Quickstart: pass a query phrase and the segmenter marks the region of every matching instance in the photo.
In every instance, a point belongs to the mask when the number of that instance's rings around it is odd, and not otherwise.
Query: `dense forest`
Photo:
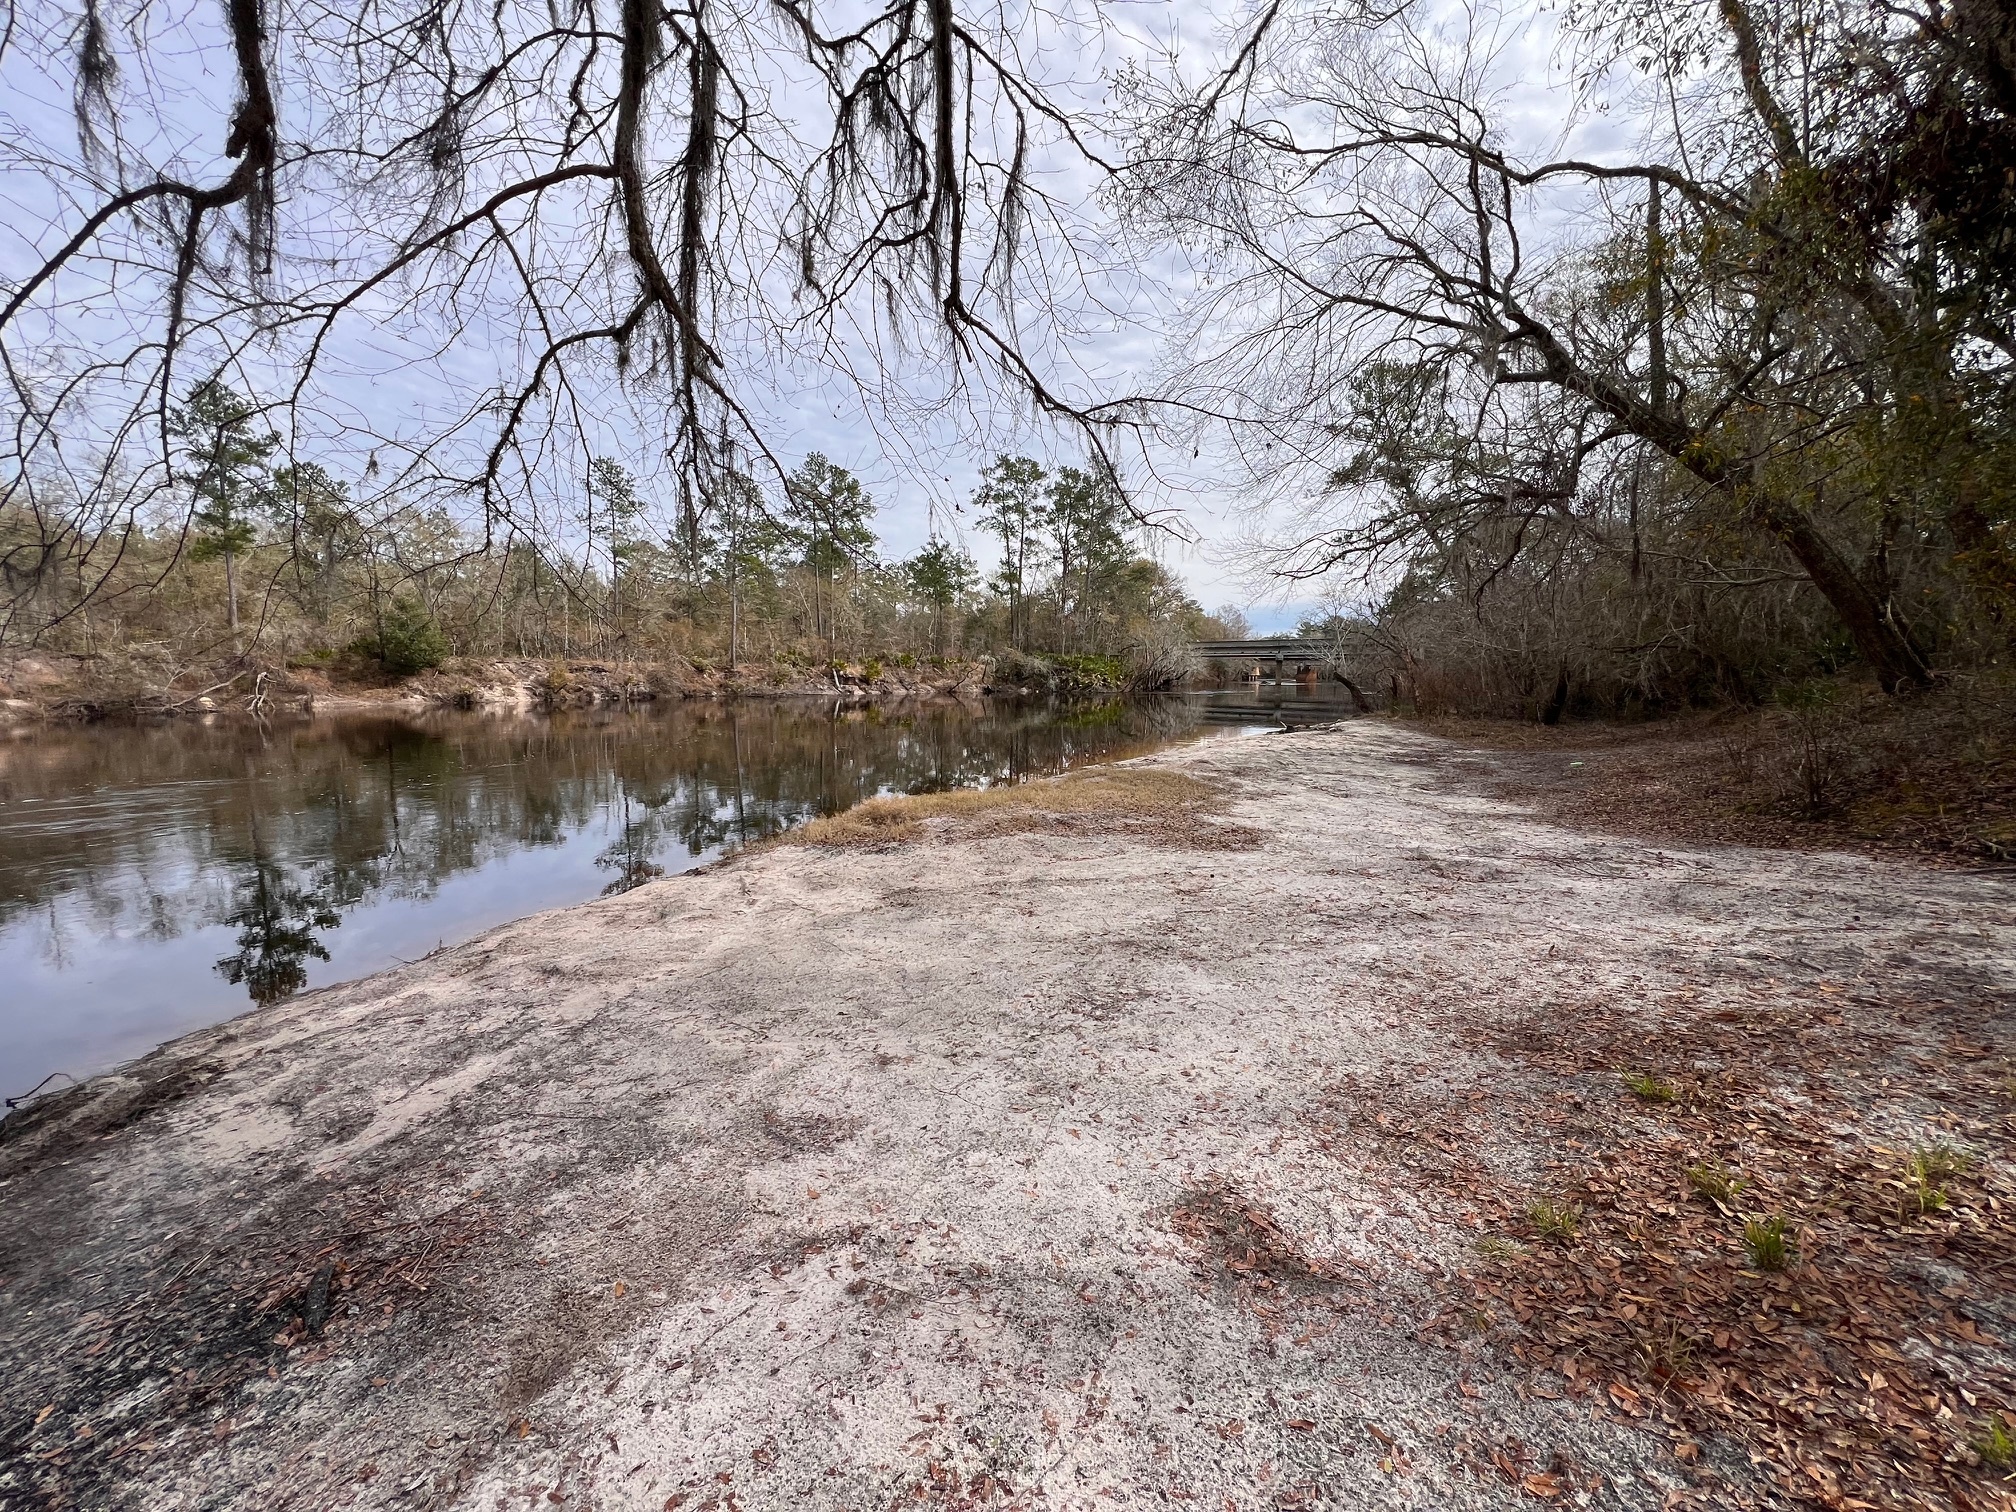
[[[1188,92],[1153,76],[1137,81],[1133,205],[1155,231],[1197,249],[1218,275],[1190,316],[1199,345],[1178,387],[1269,438],[1268,477],[1321,479],[1278,558],[1283,572],[1377,586],[1368,614],[1350,604],[1327,628],[1424,706],[1533,714],[1757,701],[1851,668],[1902,694],[2002,666],[2016,625],[2016,280],[2016,26],[1996,5],[1636,4],[1571,9],[1559,39],[1588,109],[1626,112],[1632,150],[1589,159],[1560,139],[1522,132],[1492,91],[1514,84],[1518,58],[1481,28],[1431,34],[1416,17],[1270,9],[1235,66],[1237,87]]]

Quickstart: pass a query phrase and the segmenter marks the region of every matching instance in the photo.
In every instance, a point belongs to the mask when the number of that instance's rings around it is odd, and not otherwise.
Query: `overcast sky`
[[[937,529],[991,565],[992,549],[963,508],[981,469],[999,452],[1022,452],[1059,466],[1083,461],[1083,447],[981,389],[960,403],[942,403],[943,369],[894,356],[867,331],[843,338],[839,359],[863,370],[879,367],[896,405],[869,403],[817,353],[784,354],[743,371],[740,395],[761,418],[776,452],[788,462],[816,450],[862,476],[881,507],[876,524],[888,557],[911,554]],[[359,473],[360,433],[396,454],[400,435],[417,433],[523,370],[519,333],[469,321],[447,342],[388,307],[374,320],[368,308],[338,339],[332,369],[350,376],[314,396],[322,434],[299,439],[345,477]],[[149,48],[114,20],[126,97],[115,127],[152,171],[168,166],[198,182],[219,180],[231,166],[218,152],[234,89],[216,20],[219,0],[159,0],[151,7],[110,10],[119,18],[145,17]],[[1312,585],[1270,585],[1255,556],[1236,544],[1254,531],[1256,502],[1237,473],[1185,445],[1138,453],[1128,479],[1147,506],[1164,511],[1175,529],[1147,536],[1152,548],[1208,610],[1237,605],[1263,633],[1287,628],[1314,606]],[[1096,114],[1114,72],[1131,59],[1178,57],[1195,69],[1222,55],[1229,27],[1251,13],[1239,0],[1106,0],[1096,33],[1057,24],[1016,0],[1012,44],[1062,101]],[[0,274],[15,276],[77,225],[91,192],[80,180],[67,204],[56,178],[23,169],[32,162],[77,158],[72,77],[18,44],[0,58],[0,138],[7,151],[0,192]],[[1151,382],[1169,317],[1184,293],[1188,270],[1172,256],[1139,268],[1110,246],[1093,246],[1094,277],[1076,285],[1066,325],[1042,349],[1062,387],[1086,399],[1136,390]],[[592,446],[621,456],[650,457],[655,423],[650,393],[609,387],[587,403]],[[1085,224],[1097,224],[1093,172],[1071,156],[1040,157],[1033,166],[1044,193]],[[1510,51],[1528,111],[1546,112],[1554,92],[1542,26],[1514,19]],[[72,280],[67,290],[72,342],[116,347],[119,298]],[[298,194],[281,204],[283,237],[341,225],[341,209]],[[280,369],[265,374],[242,368],[248,388],[285,389]],[[52,4],[23,25],[60,33],[62,9]],[[820,8],[828,26],[844,20],[845,0]]]

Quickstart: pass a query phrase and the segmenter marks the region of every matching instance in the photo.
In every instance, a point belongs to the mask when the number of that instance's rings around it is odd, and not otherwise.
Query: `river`
[[[1219,729],[1255,727],[1254,693],[1088,703],[938,703],[848,710],[802,701],[667,704],[542,716],[352,714],[265,725],[243,721],[19,727],[0,737],[0,1095],[113,1067],[179,1034],[312,987],[361,976],[530,913],[622,891],[870,796],[1010,782],[1149,751]],[[1269,690],[1274,699],[1307,704],[1295,689]]]

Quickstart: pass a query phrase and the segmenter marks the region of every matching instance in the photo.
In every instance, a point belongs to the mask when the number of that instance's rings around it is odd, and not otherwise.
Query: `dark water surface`
[[[347,715],[265,726],[234,722],[27,728],[0,734],[0,1094],[19,1095],[54,1071],[82,1076],[126,1060],[175,1035],[307,988],[357,977],[533,912],[623,890],[876,794],[992,784],[1136,754],[1207,733],[1206,700],[1173,698],[1092,705],[938,704],[846,711],[805,703],[675,704],[540,717]]]

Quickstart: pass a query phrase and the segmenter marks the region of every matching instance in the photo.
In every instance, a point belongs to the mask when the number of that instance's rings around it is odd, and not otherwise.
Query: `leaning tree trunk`
[[[1870,663],[1886,692],[1895,693],[1909,687],[1928,687],[1933,680],[1925,659],[1906,631],[1885,610],[1884,605],[1838,549],[1821,533],[1805,510],[1781,500],[1752,496],[1752,512],[1762,525],[1782,542],[1840,618],[1864,659]]]
[[[1928,686],[1934,681],[1923,653],[1803,507],[1762,485],[1747,462],[1725,458],[1708,436],[1695,430],[1669,407],[1656,408],[1626,388],[1582,367],[1550,330],[1521,313],[1519,335],[1537,350],[1547,379],[1563,389],[1581,395],[1618,421],[1622,428],[1657,447],[1700,480],[1728,497],[1749,519],[1780,540],[1839,618],[1887,693]]]

